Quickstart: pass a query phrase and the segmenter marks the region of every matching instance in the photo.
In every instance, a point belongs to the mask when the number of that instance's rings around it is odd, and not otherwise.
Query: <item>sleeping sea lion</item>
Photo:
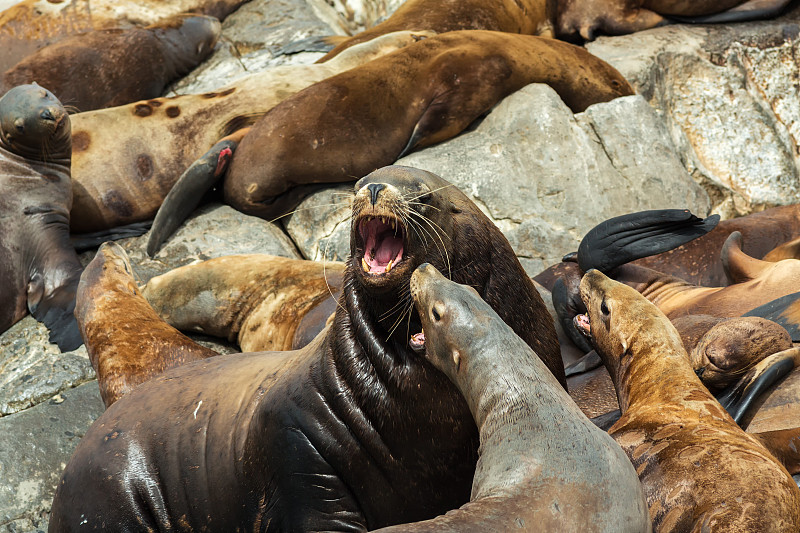
[[[117,106],[140,100],[161,96],[169,83],[186,74],[208,56],[213,49],[221,30],[220,22],[216,18],[194,15],[180,15],[162,22],[142,28],[95,30],[73,36],[46,47],[27,57],[3,73],[0,94],[15,86],[35,81],[51,90],[63,103],[80,111]]]
[[[419,331],[419,320],[409,298],[409,281],[414,268],[427,261],[460,282],[477,288],[479,293],[537,354],[563,386],[563,369],[552,319],[501,231],[460,191],[438,176],[408,167],[386,167],[357,181],[351,228],[351,252],[344,274],[344,287],[332,323],[311,344],[298,351],[222,355],[176,367],[135,388],[112,405],[88,430],[64,471],[49,515],[51,531],[69,531],[100,527],[118,530],[125,528],[247,530],[300,530],[355,531],[432,518],[467,502],[477,457],[478,433],[466,403],[449,380],[409,347],[405,330]],[[420,233],[426,221],[437,235]]]
[[[651,524],[641,484],[628,458],[611,438],[587,419],[527,344],[514,333],[480,297],[474,289],[448,281],[432,266],[424,264],[411,277],[411,293],[421,320],[425,340],[420,345],[426,357],[454,383],[466,399],[480,432],[480,454],[472,487],[471,501],[458,509],[428,521],[391,527],[381,531],[492,532],[519,530],[603,532],[651,532]]]
[[[577,322],[591,339],[613,379],[623,415],[608,432],[626,452],[636,468],[645,490],[655,531],[794,531],[800,529],[800,491],[789,474],[757,440],[740,429],[698,379],[691,367],[676,330],[661,311],[633,289],[611,279],[593,269],[581,279],[581,294],[589,313]]]
[[[69,240],[69,212],[72,200],[70,177],[71,134],[69,116],[57,98],[45,88],[33,84],[16,87],[0,98],[0,186],[3,190],[0,211],[3,223],[0,229],[0,293],[5,304],[0,314],[0,331],[4,331],[29,313],[50,328],[50,339],[64,351],[74,350],[82,343],[73,314],[76,290],[82,267]]]

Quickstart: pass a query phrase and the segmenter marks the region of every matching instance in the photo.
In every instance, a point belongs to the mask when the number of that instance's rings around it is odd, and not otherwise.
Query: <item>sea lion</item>
[[[166,86],[175,79],[186,74],[210,54],[220,34],[221,26],[216,18],[196,15],[180,15],[165,21],[142,28],[95,30],[73,36],[46,47],[27,57],[3,73],[0,94],[15,86],[35,81],[51,90],[62,102],[80,111],[117,106],[162,95]]]
[[[73,131],[73,188],[74,198],[70,227],[74,233],[94,232],[151,219],[178,178],[196,159],[223,138],[248,125],[288,96],[320,80],[364,63],[433,34],[429,32],[396,32],[355,47],[325,65],[289,65],[276,67],[247,77],[211,93],[152,99],[113,108],[72,115]]]
[[[112,242],[102,245],[81,276],[78,286],[75,313],[92,365],[96,371],[102,399],[107,407],[138,385],[170,368],[219,354],[198,344],[165,323],[146,302],[137,288],[128,256],[122,247]]]
[[[193,331],[224,338],[231,342],[237,342],[243,351],[288,350],[300,348],[312,340],[325,326],[328,318],[335,310],[342,286],[344,263],[307,261],[260,254],[226,256],[184,266],[150,279],[140,292],[163,320],[180,331]]]
[[[563,386],[563,372],[552,319],[501,231],[462,193],[437,175],[405,167],[386,167],[357,181],[351,228],[351,252],[344,274],[344,288],[331,325],[310,344],[298,351],[222,355],[177,367],[139,386],[112,405],[87,432],[71,458],[57,489],[50,517],[50,531],[67,531],[103,526],[113,529],[135,528],[243,530],[363,530],[430,518],[467,502],[477,457],[478,433],[466,403],[449,380],[408,347],[406,328],[418,331],[419,323],[408,296],[410,274],[424,261],[450,273],[454,281],[476,287],[480,294],[544,361]]]
[[[65,109],[52,93],[35,84],[16,87],[0,98],[0,185],[4,192],[0,206],[3,222],[0,234],[0,294],[6,303],[0,313],[0,331],[5,331],[29,312],[50,329],[50,341],[58,344],[63,351],[75,350],[82,342],[72,313],[75,303],[75,293],[82,268],[69,239],[69,212],[72,200],[70,178],[71,141],[70,120]]]
[[[669,23],[671,19],[700,23],[729,22],[752,20],[775,16],[789,4],[791,0],[592,0],[557,0],[556,33],[560,38],[593,40],[598,33],[613,35],[620,35],[640,31]]]
[[[248,0],[172,0],[168,2],[161,0],[25,0],[0,12],[0,72],[4,72],[24,58],[40,49],[73,35],[96,29],[126,28],[134,26],[144,26],[158,23],[180,13],[204,14],[221,20]]]
[[[609,433],[626,452],[636,468],[645,490],[655,530],[674,531],[796,531],[800,526],[800,491],[789,474],[757,440],[740,429],[699,380],[692,369],[675,328],[658,308],[633,289],[610,279],[596,270],[591,270],[581,280],[581,294],[589,313],[578,324],[590,337],[614,381],[623,417],[610,428]]]
[[[500,99],[532,82],[549,83],[576,113],[590,105],[633,93],[631,86],[613,67],[578,47],[547,38],[476,30],[451,32],[417,42],[398,51],[332,77],[305,89],[273,108],[255,124],[236,149],[224,180],[224,201],[243,212],[269,219],[285,214],[298,204],[310,184],[347,181],[390,163],[413,150],[451,138],[496,104]],[[195,201],[197,194],[165,201],[161,209],[171,212],[185,202]],[[153,233],[170,234],[154,222]]]
[[[553,2],[549,0],[503,0],[491,2],[480,0],[464,0],[457,2],[445,0],[408,0],[398,7],[392,15],[380,23],[340,42],[317,62],[324,63],[350,47],[393,31],[408,30],[431,30],[440,33],[462,30],[486,30],[553,37]]]
[[[515,334],[480,297],[474,289],[448,281],[432,266],[423,263],[411,276],[411,293],[422,323],[425,356],[455,384],[466,400],[480,432],[480,454],[472,487],[471,501],[458,509],[428,521],[391,527],[380,531],[433,531],[474,532],[522,530],[608,532],[651,532],[651,524],[641,484],[628,458],[611,438],[587,419],[527,344]]]

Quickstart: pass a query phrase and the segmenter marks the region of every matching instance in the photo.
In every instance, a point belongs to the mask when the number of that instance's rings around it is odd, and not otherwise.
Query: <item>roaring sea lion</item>
[[[465,195],[437,175],[405,167],[387,167],[376,171],[357,182],[351,227],[351,252],[344,274],[344,288],[331,325],[302,350],[223,355],[177,367],[139,386],[116,402],[93,424],[77,448],[59,483],[50,516],[50,531],[71,531],[96,527],[188,530],[204,526],[215,530],[298,530],[355,531],[432,518],[467,502],[477,457],[478,433],[466,403],[449,380],[409,347],[405,330],[419,331],[420,324],[409,297],[409,280],[414,269],[425,261],[450,274],[454,281],[471,285],[545,362],[563,386],[564,377],[552,319],[504,236]],[[427,220],[439,238],[422,238],[421,227]]]
[[[71,228],[74,233],[93,232],[151,219],[178,178],[201,155],[223,138],[248,125],[284,99],[318,81],[364,63],[433,34],[429,32],[396,32],[355,47],[324,65],[289,65],[276,67],[247,77],[211,93],[152,99],[118,107],[73,115],[73,209],[71,215]]]
[[[122,105],[136,101],[161,96],[170,82],[186,74],[210,54],[222,29],[216,18],[194,15],[181,15],[153,25],[141,28],[95,30],[73,36],[41,49],[4,72],[0,86],[0,95],[15,86],[35,81],[51,90],[63,103],[82,111]]]
[[[316,84],[282,102],[261,118],[239,144],[224,180],[224,201],[242,212],[270,219],[292,211],[310,184],[347,181],[390,163],[411,151],[453,137],[506,96],[532,82],[549,83],[576,113],[590,105],[633,93],[631,86],[614,68],[579,47],[541,37],[475,30],[451,32],[426,39]],[[197,193],[183,198],[168,198],[160,208],[169,212],[181,209],[181,203],[196,201]],[[170,234],[156,222],[152,232],[163,237]]]
[[[800,527],[800,491],[789,474],[757,440],[740,429],[699,380],[689,364],[678,333],[663,313],[633,289],[610,279],[593,269],[581,280],[581,294],[589,314],[578,323],[591,339],[613,379],[623,415],[608,432],[626,452],[636,468],[645,490],[655,531],[797,531]]]
[[[142,289],[142,294],[162,319],[172,326],[182,331],[193,331],[224,338],[239,345],[243,351],[288,350],[301,348],[313,339],[324,327],[328,318],[335,311],[342,286],[344,263],[307,261],[260,254],[225,256],[181,267],[150,279]]]
[[[466,400],[480,432],[480,454],[473,483],[470,502],[442,516],[422,522],[391,527],[381,531],[433,532],[539,531],[624,532],[650,532],[651,525],[646,501],[637,475],[626,455],[610,437],[587,419],[527,344],[512,331],[474,289],[448,281],[431,265],[422,265],[411,275],[411,292],[423,327],[425,356],[455,384]]]
[[[463,0],[456,2],[445,0],[408,0],[398,7],[394,13],[384,21],[340,42],[317,62],[324,63],[350,47],[393,31],[408,30],[431,30],[440,33],[462,30],[486,30],[553,37],[553,0],[503,0],[488,2],[481,0]]]
[[[573,38],[579,36],[586,40],[592,40],[599,33],[614,35],[626,34],[644,30],[668,23],[673,19],[699,23],[731,22],[760,19],[777,15],[792,0],[557,0],[556,33],[560,38]]]
[[[69,239],[69,212],[72,200],[70,176],[71,137],[70,120],[65,109],[52,93],[35,84],[16,87],[0,98],[0,185],[4,192],[0,201],[0,214],[3,222],[0,231],[0,293],[5,304],[0,312],[0,331],[4,331],[29,313],[50,328],[50,340],[66,351],[80,347],[81,340],[73,314],[75,294],[82,267]]]
[[[115,243],[110,242],[102,245],[81,276],[78,286],[75,313],[92,365],[96,371],[102,399],[107,407],[138,385],[170,368],[219,354],[196,343],[165,323],[146,302],[137,288],[130,262],[124,249]]]
[[[72,35],[96,29],[122,28],[155,24],[181,13],[203,14],[222,20],[247,0],[141,0],[24,0],[0,13],[0,72],[4,72],[27,56],[46,46],[53,44]]]

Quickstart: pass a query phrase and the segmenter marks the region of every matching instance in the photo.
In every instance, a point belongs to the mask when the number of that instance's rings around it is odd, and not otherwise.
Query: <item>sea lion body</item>
[[[136,386],[148,380],[151,376],[163,373],[166,369],[217,355],[214,351],[199,345],[163,322],[143,298],[136,285],[130,263],[125,250],[115,243],[104,243],[83,272],[78,286],[75,313],[92,365],[96,371],[102,399],[107,407]]]
[[[417,169],[390,167],[377,170],[356,184],[351,231],[351,253],[344,275],[344,289],[331,325],[305,348],[292,352],[262,352],[216,357],[175,368],[137,387],[110,407],[89,429],[66,468],[52,506],[50,531],[68,531],[103,526],[114,529],[145,526],[187,530],[203,526],[228,532],[236,529],[353,531],[434,517],[467,501],[477,455],[478,434],[467,406],[449,380],[409,348],[407,338],[397,330],[401,323],[418,328],[418,319],[406,304],[410,274],[424,261],[447,271],[450,264],[454,280],[480,287],[482,297],[532,346],[563,385],[564,379],[554,327],[539,296],[502,234],[465,195],[439,177]],[[414,230],[423,217],[441,228],[441,241],[422,240]]]
[[[390,32],[404,30],[431,30],[440,33],[462,30],[487,30],[534,35],[553,36],[552,15],[548,0],[503,0],[492,2],[486,2],[482,0],[463,0],[456,2],[445,0],[410,0],[403,3],[388,19],[349,38],[340,43],[317,62],[326,62],[348,48]]]
[[[800,492],[789,474],[757,440],[743,432],[701,383],[690,366],[678,333],[663,313],[633,289],[592,270],[581,280],[581,295],[587,305],[591,338],[615,384],[623,416],[608,431],[628,455],[636,468],[645,490],[655,531],[689,531],[703,529],[710,531],[794,531],[800,528]]]
[[[34,84],[17,87],[0,98],[0,186],[4,191],[0,205],[2,224],[0,231],[0,293],[6,303],[0,312],[0,331],[4,331],[30,312],[51,329],[51,339],[65,349],[73,350],[81,344],[72,312],[81,266],[69,239],[69,212],[72,202],[70,175],[70,121],[65,109],[52,93]]]
[[[349,50],[336,59],[323,65],[293,65],[281,66],[249,76],[211,93],[152,99],[112,108],[73,115],[73,186],[74,200],[71,215],[71,228],[74,233],[92,232],[151,219],[178,178],[198,157],[223,137],[250,123],[289,96],[316,82],[431,35],[431,32],[402,32],[387,35]]]
[[[341,290],[344,264],[337,262],[317,262],[259,254],[225,256],[178,268],[151,279],[142,289],[142,294],[160,317],[172,326],[182,331],[193,331],[224,338],[239,345],[243,351],[290,350],[300,348],[312,340],[324,327],[329,317],[335,310]]]
[[[639,480],[628,458],[611,438],[587,419],[527,344],[516,335],[479,296],[475,290],[449,281],[429,265],[421,265],[411,278],[411,292],[422,322],[426,357],[456,385],[466,399],[480,432],[481,446],[469,504],[432,520],[387,528],[387,531],[510,531],[514,530],[644,532],[652,530],[647,506]]]
[[[614,68],[578,47],[548,38],[474,30],[445,33],[419,42],[401,50],[322,81],[282,102],[256,123],[237,148],[224,182],[225,201],[242,212],[268,218],[287,213],[298,200],[293,195],[292,187],[317,183],[346,181],[392,162],[407,152],[445,140],[459,133],[504,97],[530,83],[549,83],[575,112],[581,111],[589,105],[634,93],[629,84]]]
[[[141,28],[95,30],[70,37],[42,49],[21,61],[3,74],[0,94],[13,87],[35,81],[51,90],[63,103],[82,111],[122,105],[137,101],[161,96],[168,83],[187,73],[210,54],[219,36],[221,28],[219,21],[211,17],[193,15],[175,17],[161,23]]]

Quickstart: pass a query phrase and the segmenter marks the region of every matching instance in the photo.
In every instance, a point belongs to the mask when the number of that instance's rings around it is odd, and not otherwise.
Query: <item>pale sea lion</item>
[[[170,82],[186,74],[210,54],[219,36],[221,27],[218,19],[197,15],[181,15],[156,24],[141,28],[95,30],[73,36],[46,47],[27,57],[3,73],[0,94],[15,86],[36,81],[50,90],[65,104],[80,111],[85,111],[121,105],[144,99],[159,97]]]
[[[473,483],[470,502],[444,515],[427,521],[390,527],[382,531],[447,531],[460,532],[515,531],[648,532],[651,527],[646,501],[637,475],[626,455],[610,437],[587,419],[527,344],[514,333],[480,297],[474,289],[448,281],[432,266],[424,264],[411,277],[411,292],[423,327],[425,356],[455,384],[466,399],[480,432],[480,454]]]
[[[71,218],[71,230],[76,233],[93,232],[151,219],[178,178],[201,155],[223,138],[247,125],[287,97],[318,81],[391,52],[432,34],[428,32],[397,32],[353,48],[335,60],[322,65],[293,65],[281,66],[249,76],[211,93],[152,99],[113,108],[73,115],[73,181],[74,203]]]
[[[756,439],[742,431],[701,383],[691,368],[677,332],[663,313],[633,289],[610,279],[593,269],[581,280],[581,295],[588,309],[588,317],[578,321],[582,329],[588,334],[614,380],[623,416],[608,431],[630,457],[644,486],[655,531],[671,531],[796,531],[800,526],[800,492],[789,474]]]
[[[0,211],[3,220],[0,230],[0,294],[6,303],[0,313],[0,331],[4,331],[29,313],[50,328],[50,340],[66,351],[76,349],[82,343],[72,311],[75,303],[75,293],[82,267],[69,240],[69,212],[71,205],[70,161],[71,149],[70,120],[65,109],[52,93],[37,84],[20,86],[6,93],[0,100],[0,186],[3,190]]]
[[[444,271],[451,271],[453,280],[477,287],[482,297],[533,348],[563,385],[563,371],[552,319],[503,235],[465,195],[437,175],[404,167],[389,167],[377,170],[357,183],[351,228],[351,253],[344,275],[344,289],[330,327],[302,350],[223,355],[177,367],[139,386],[112,405],[87,432],[72,457],[57,488],[50,519],[51,531],[67,531],[98,527],[116,529],[149,527],[186,530],[203,526],[218,530],[362,530],[431,518],[467,502],[477,457],[478,433],[467,405],[450,381],[408,346],[404,324],[418,332],[419,320],[408,302],[409,279],[416,266],[427,261]],[[415,230],[424,218],[439,228],[441,241],[423,240]]]

